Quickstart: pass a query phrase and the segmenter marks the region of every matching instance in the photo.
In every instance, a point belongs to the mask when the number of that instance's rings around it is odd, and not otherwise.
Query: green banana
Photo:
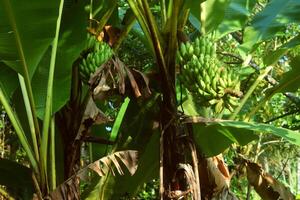
[[[176,57],[177,57],[177,62],[182,66],[182,70],[179,76],[180,80],[190,93],[202,102],[207,102],[204,106],[213,106],[213,108],[216,113],[220,113],[225,108],[231,111],[238,105],[239,98],[237,98],[235,94],[230,94],[227,92],[229,89],[238,93],[240,89],[240,81],[238,76],[234,72],[234,70],[227,67],[219,62],[216,56],[216,45],[213,41],[213,35],[206,37],[199,37],[193,42],[182,43],[179,47]]]

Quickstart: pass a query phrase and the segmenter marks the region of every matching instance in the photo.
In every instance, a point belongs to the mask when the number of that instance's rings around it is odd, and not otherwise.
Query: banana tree
[[[1,75],[0,100],[12,124],[29,161],[33,176],[25,176],[33,181],[24,187],[30,188],[34,186],[35,197],[42,199],[57,187],[57,183],[62,183],[64,179],[68,185],[79,173],[75,166],[79,167],[80,148],[82,143],[81,134],[85,128],[89,129],[90,125],[83,124],[85,120],[94,122],[102,116],[106,119],[102,112],[97,109],[88,92],[81,94],[82,86],[78,74],[78,62],[80,55],[85,49],[88,21],[89,12],[84,11],[87,2],[80,2],[69,4],[62,1],[55,1],[48,3],[33,1],[29,4],[20,4],[15,1],[2,1],[1,12]],[[106,157],[101,160],[97,159],[88,167],[97,172],[105,174],[107,170],[101,171],[103,167],[110,169],[114,165],[119,173],[123,173],[119,164],[120,160],[131,170],[132,175],[136,166],[136,152],[115,153],[116,157]],[[102,28],[110,16],[114,7],[106,10],[103,15],[108,15],[102,19]],[[114,135],[118,132],[120,120],[115,122]],[[70,191],[79,195],[79,188],[75,186],[75,190]],[[55,191],[52,195],[55,199],[60,192]],[[57,163],[56,160],[63,161],[63,165]],[[97,6],[102,7],[104,2],[100,2]],[[75,11],[78,21],[72,15]],[[9,179],[2,179],[5,185]],[[111,145],[113,141],[103,141]],[[69,188],[62,184],[59,188]],[[8,163],[7,169],[12,165]],[[66,199],[71,198],[64,195]],[[74,39],[78,41],[74,44]],[[122,112],[120,115],[122,121]]]
[[[134,196],[143,182],[160,177],[160,199],[171,199],[191,196],[195,199],[208,198],[222,199],[227,195],[235,196],[229,191],[229,173],[220,154],[233,143],[244,145],[259,137],[253,132],[267,132],[282,137],[294,144],[300,145],[299,134],[294,131],[251,121],[254,113],[249,113],[247,118],[243,119],[240,115],[258,84],[265,78],[269,80],[270,67],[262,70],[254,83],[241,94],[239,86],[241,78],[248,65],[258,70],[251,56],[259,44],[277,36],[285,26],[284,21],[299,23],[297,8],[282,10],[280,1],[273,0],[252,18],[253,9],[257,5],[255,1],[230,0],[226,1],[217,0],[207,1],[174,0],[154,2],[145,0],[111,1],[80,1],[74,2],[54,1],[46,3],[33,0],[29,3],[3,0],[3,5],[0,9],[1,26],[0,39],[0,99],[11,121],[30,162],[33,183],[37,197],[41,199],[50,193],[49,198],[68,198],[63,194],[76,194],[72,198],[79,199],[78,176],[82,181],[87,172],[80,169],[81,150],[87,150],[83,143],[89,143],[89,163],[85,165],[98,174],[91,179],[82,196],[88,199],[118,199],[126,194]],[[143,42],[154,61],[153,73],[148,73],[128,67],[118,58],[119,48],[130,33]],[[297,87],[298,73],[287,73],[285,78],[265,96],[265,102],[276,92],[294,91]],[[223,38],[231,35],[242,44],[235,51],[237,55],[221,52],[215,47]],[[274,63],[283,54],[298,44],[297,36],[274,51],[274,55],[265,63]],[[109,166],[114,165],[121,174],[120,160],[131,172],[122,177],[115,177],[112,170],[102,171],[101,164]],[[220,55],[228,55],[240,61],[234,71],[220,59]],[[139,167],[135,175],[131,178],[137,163],[128,161],[136,159],[136,152],[122,153],[117,152],[125,149],[134,149],[139,151]],[[114,120],[107,117],[98,107],[105,110],[113,110],[117,107],[119,111]],[[290,8],[300,3],[288,0],[283,6]],[[216,189],[211,182],[207,182],[207,178],[221,181]],[[99,158],[109,153],[115,153],[103,162]],[[298,70],[295,57],[292,70]],[[185,31],[187,27],[196,31],[190,34]],[[213,61],[201,60],[201,56],[207,57]],[[154,6],[159,6],[159,12],[155,12]],[[260,104],[254,109],[258,109],[264,104]],[[243,41],[239,36],[244,35]]]

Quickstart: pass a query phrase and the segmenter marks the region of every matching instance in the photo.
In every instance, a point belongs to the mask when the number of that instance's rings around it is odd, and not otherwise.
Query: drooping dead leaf
[[[125,76],[126,76],[124,67],[126,66],[121,62],[119,58],[114,58],[116,59],[113,59],[114,66],[118,74],[118,76],[119,90],[120,94],[124,94],[125,92]]]
[[[125,85],[126,87],[125,81],[127,77],[134,93],[137,98],[143,95],[147,97],[151,96],[151,92],[149,88],[149,80],[142,72],[128,68],[118,57],[114,56],[114,57],[99,67],[91,76],[89,80],[90,90],[94,99],[98,99],[101,100],[105,98],[112,93],[113,90],[118,89],[119,93],[120,94],[124,95],[126,91]],[[144,90],[141,93],[141,87]]]
[[[220,155],[209,158],[199,157],[199,171],[201,186],[201,196],[205,197],[205,199],[224,200],[227,198],[230,199],[237,199],[233,193],[232,192],[231,193],[229,188],[230,184],[230,174],[228,169],[223,159],[223,157],[221,153]]]
[[[140,97],[141,96],[141,92],[140,91],[137,83],[133,75],[129,69],[129,68],[125,66],[125,69],[127,74],[130,81],[130,83],[134,92],[136,97]]]
[[[207,158],[207,169],[209,174],[209,178],[214,184],[215,185],[214,192],[216,194],[222,191],[224,187],[225,188],[229,188],[230,180],[230,175],[227,166],[226,166],[222,156],[220,153],[220,155],[212,157],[213,158]]]
[[[48,200],[80,200],[79,191],[79,180],[75,176],[64,182],[64,183],[60,185],[46,197],[43,199]]]
[[[134,76],[135,77],[141,76],[145,84],[145,85],[144,89],[145,87],[146,96],[150,96],[151,95],[151,91],[149,86],[149,82],[150,82],[148,77],[142,72],[138,70],[134,69],[131,69],[132,73]]]
[[[175,175],[180,171],[182,171],[184,174],[186,178],[187,184],[189,187],[189,191],[192,193],[193,199],[198,200],[199,200],[198,193],[198,186],[194,172],[192,166],[188,164],[184,164],[180,163],[179,164],[176,171]],[[178,199],[182,197],[180,196],[185,196],[190,192],[184,191],[179,192],[179,190],[176,191],[172,191],[168,193],[170,193],[169,196],[172,196],[176,199],[176,198]],[[174,195],[176,194],[177,192],[177,197],[173,196]]]
[[[125,175],[120,164],[120,160],[125,166],[131,175],[132,175],[136,172],[138,164],[138,152],[134,150],[126,150],[124,151],[120,151],[104,157],[88,165],[84,168],[80,170],[72,176],[48,195],[45,199],[52,200],[80,200],[79,191],[79,183],[82,179],[84,173],[85,174],[87,169],[94,171],[100,176],[105,176],[108,172],[112,172],[113,175],[115,175],[113,168],[115,167],[120,175]]]
[[[98,108],[92,98],[91,97],[88,101],[84,114],[82,120],[81,124],[76,137],[76,140],[80,140],[83,137],[88,134],[90,127],[94,124],[103,124],[111,121],[113,120],[108,117],[99,109]]]
[[[247,178],[249,182],[260,196],[263,200],[272,200],[276,199],[293,200],[295,199],[295,196],[291,193],[289,189],[280,182],[274,178],[269,174],[265,172],[259,164],[252,162],[248,160],[245,160],[247,172]]]
[[[115,154],[123,163],[127,168],[131,175],[135,175],[134,174],[136,171],[138,166],[137,164],[138,158],[137,160],[138,156],[137,153],[138,153],[137,151],[133,151],[129,153],[123,152],[121,152],[117,154]],[[137,155],[132,155],[135,154]]]

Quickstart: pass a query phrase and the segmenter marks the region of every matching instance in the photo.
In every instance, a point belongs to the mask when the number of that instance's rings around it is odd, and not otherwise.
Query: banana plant
[[[138,74],[150,92],[148,80],[143,73],[122,66],[122,62],[117,58],[118,49],[129,33],[137,35],[152,54],[156,64],[154,69],[159,75],[150,82],[158,82],[149,98],[125,98],[113,125],[110,120],[105,121],[107,128],[112,127],[112,131],[106,135],[108,140],[101,140],[102,145],[89,145],[91,162],[88,166],[103,177],[96,177],[82,195],[88,199],[117,199],[126,193],[135,196],[141,184],[153,178],[160,178],[160,199],[180,198],[191,194],[195,200],[204,196],[199,175],[201,155],[208,157],[220,154],[233,143],[244,145],[258,138],[254,132],[271,133],[295,144],[300,145],[299,134],[294,131],[251,121],[236,121],[259,83],[269,75],[270,67],[263,70],[257,79],[247,91],[229,119],[220,119],[222,115],[207,117],[206,112],[192,97],[187,95],[186,101],[179,105],[177,101],[184,91],[178,89],[178,77],[185,74],[177,68],[176,53],[181,43],[193,44],[193,34],[184,34],[185,25],[194,26],[196,35],[200,33],[203,38],[213,33],[216,40],[229,35],[235,36],[242,32],[245,36],[238,48],[239,55],[233,55],[246,65],[252,62],[245,62],[261,43],[276,37],[284,26],[284,20],[295,23],[299,22],[296,8],[299,3],[295,1],[287,1],[283,3],[279,0],[273,0],[252,18],[252,14],[256,1],[230,0],[193,1],[189,0],[159,0],[160,13],[154,15],[150,0],[127,0],[128,6],[123,18],[120,13],[119,1],[83,1],[69,2],[59,1],[43,2],[31,0],[31,3],[3,0],[0,10],[0,59],[0,100],[8,115],[29,161],[36,195],[40,200],[47,195],[64,199],[63,192],[52,192],[57,188],[68,193],[78,194],[78,189],[67,191],[67,187],[75,185],[76,174],[81,178],[82,173],[75,173],[80,159],[81,139],[92,140],[80,134],[89,132],[90,125],[82,123],[91,121],[94,123],[103,116],[92,100],[95,91],[83,84],[80,75],[80,63],[86,56],[85,42],[87,33],[106,41],[117,52],[108,64],[124,69],[134,92],[125,88],[125,83],[120,80],[118,97],[132,93],[137,97],[142,96],[133,74]],[[140,163],[135,177],[127,175],[121,178],[113,176],[113,172],[102,173],[98,158],[124,149],[137,149],[140,153]],[[291,92],[298,88],[297,82],[299,78],[297,65],[298,57],[294,57],[292,63],[293,71],[287,74],[265,97],[266,101],[277,92]],[[274,51],[274,56],[266,60],[267,65],[274,63],[282,55],[299,44],[299,37],[295,37]],[[107,166],[112,163],[120,170],[117,160],[123,158],[124,154],[119,154],[103,164]],[[94,77],[105,74],[99,68]],[[182,174],[187,177],[186,181],[179,181]],[[98,84],[94,89],[102,89],[104,85]],[[292,9],[280,9],[281,5]],[[109,38],[102,37],[101,34],[108,34]],[[56,160],[63,162],[64,166],[59,165]],[[100,100],[109,99],[101,95]],[[186,115],[180,115],[180,109]],[[187,185],[191,187],[184,192]],[[216,145],[210,145],[213,140]],[[248,119],[252,119],[252,112]],[[119,69],[120,74],[125,73]]]

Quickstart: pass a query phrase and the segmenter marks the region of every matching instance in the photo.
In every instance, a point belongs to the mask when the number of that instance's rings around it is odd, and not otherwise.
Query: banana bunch
[[[113,53],[113,52],[109,45],[104,42],[99,42],[94,36],[90,36],[89,38],[88,36],[87,42],[86,49],[88,49],[88,54],[82,59],[80,64],[79,65],[79,70],[81,77],[84,82],[88,82],[90,78],[91,74],[93,74],[96,70],[99,67],[106,62],[112,57]]]
[[[223,109],[225,107],[232,112],[239,102],[239,97],[242,95],[240,91],[240,83],[239,76],[235,74],[234,70],[231,69],[219,62],[216,56],[216,46],[211,37],[201,37],[192,42],[183,43],[181,44],[177,53],[177,60],[180,65],[182,70],[179,76],[180,80],[193,96],[201,100],[205,105],[213,107],[216,113],[220,113]]]

